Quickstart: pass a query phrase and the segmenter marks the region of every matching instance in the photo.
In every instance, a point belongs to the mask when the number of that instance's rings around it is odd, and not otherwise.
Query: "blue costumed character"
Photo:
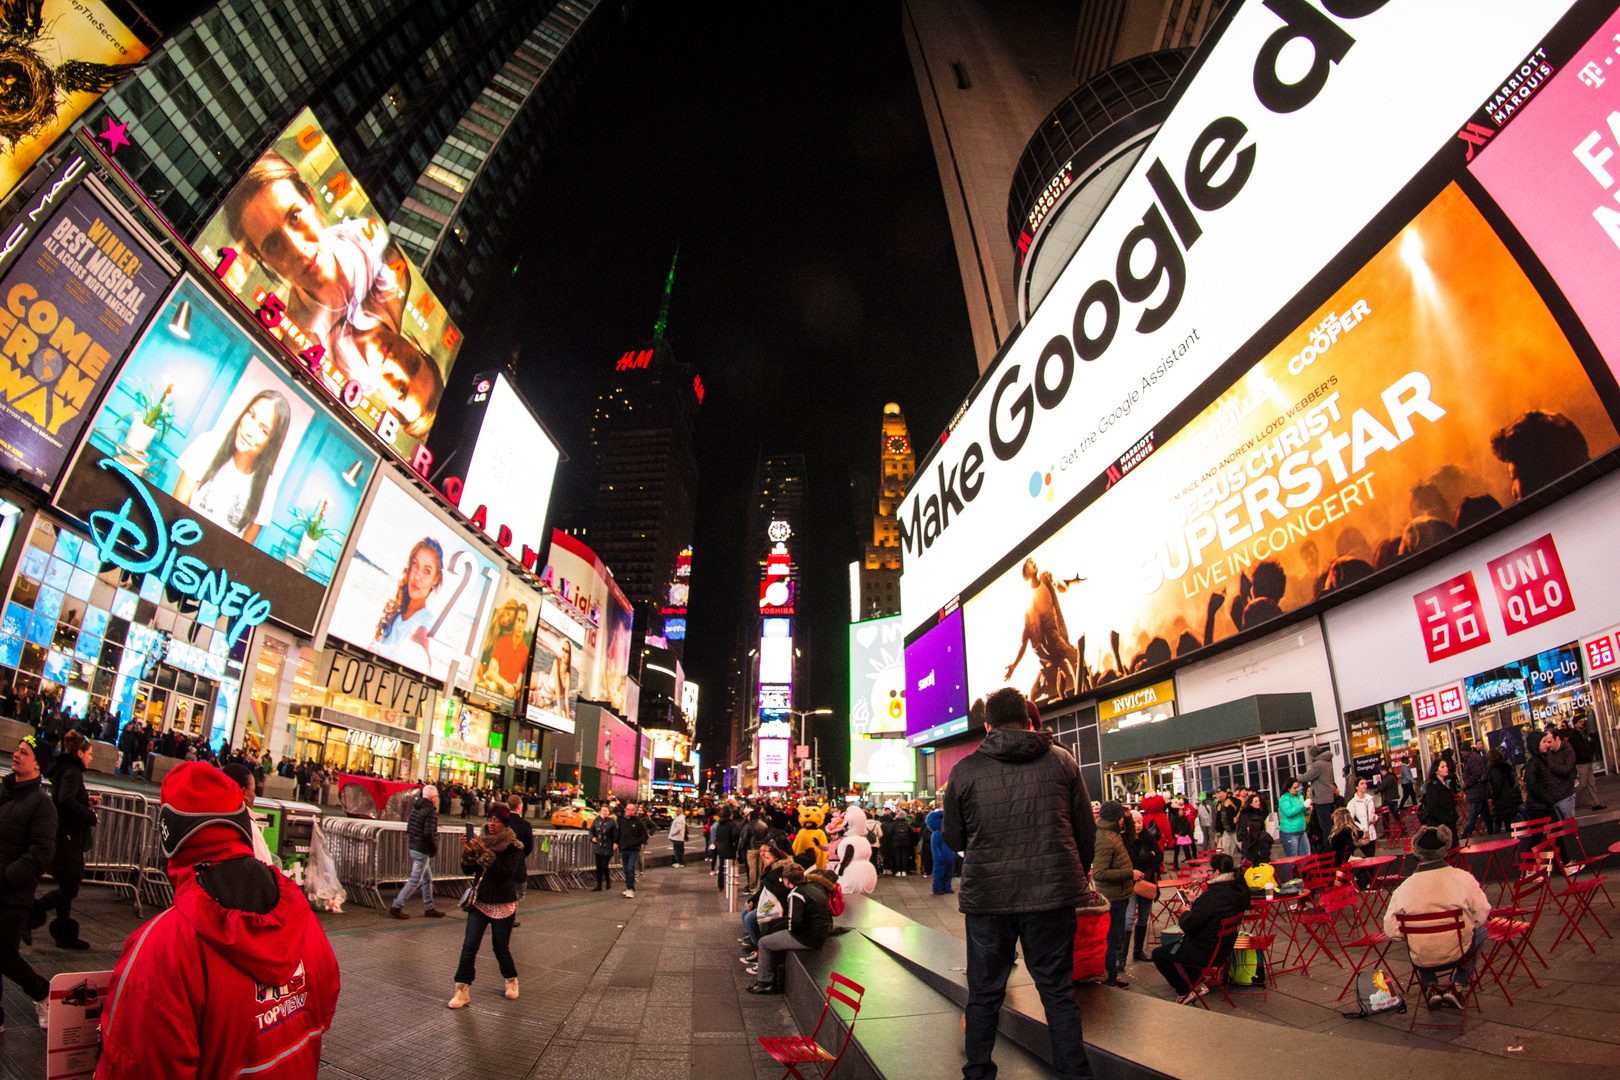
[[[935,809],[928,814],[925,820],[926,825],[930,831],[933,866],[933,879],[932,892],[937,895],[953,893],[951,886],[957,855],[947,845],[943,836],[944,813],[942,809]]]

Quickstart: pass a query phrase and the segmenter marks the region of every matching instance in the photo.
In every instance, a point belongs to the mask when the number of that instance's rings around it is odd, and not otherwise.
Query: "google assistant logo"
[[[1045,473],[1038,470],[1032,473],[1029,482],[1029,491],[1032,498],[1039,498],[1044,490],[1045,497],[1049,502],[1055,500],[1055,490],[1053,486],[1053,475],[1049,468]]]

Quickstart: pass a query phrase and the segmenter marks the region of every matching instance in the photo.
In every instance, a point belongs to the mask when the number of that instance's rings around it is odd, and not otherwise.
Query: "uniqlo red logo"
[[[1426,694],[1414,697],[1414,704],[1416,719],[1420,721],[1436,718],[1440,713],[1436,694]]]
[[[1524,631],[1574,611],[1575,607],[1552,535],[1548,534],[1488,563],[1488,572],[1494,585],[1500,610],[1509,635]]]
[[[1616,664],[1616,654],[1612,636],[1607,635],[1601,638],[1588,642],[1586,647],[1589,670],[1597,670]]]
[[[1460,686],[1452,686],[1441,691],[1439,697],[1440,706],[1442,713],[1448,715],[1463,711],[1463,694]]]
[[[1472,571],[1469,571],[1414,596],[1428,657],[1431,663],[1477,648],[1490,642],[1489,630],[1481,618],[1481,604]]]

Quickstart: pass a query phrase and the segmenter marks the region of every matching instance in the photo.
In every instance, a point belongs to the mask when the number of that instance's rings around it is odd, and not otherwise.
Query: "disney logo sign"
[[[94,511],[86,517],[102,565],[110,564],[134,574],[157,574],[160,585],[197,600],[200,605],[213,605],[219,613],[231,620],[226,644],[233,647],[245,632],[267,620],[272,602],[240,581],[232,581],[228,569],[213,569],[194,556],[181,553],[183,548],[196,544],[205,535],[200,523],[186,516],[167,524],[146,482],[114,458],[104,458],[98,466],[119,476],[134,494],[116,511]],[[139,516],[145,518],[146,525],[136,523]]]

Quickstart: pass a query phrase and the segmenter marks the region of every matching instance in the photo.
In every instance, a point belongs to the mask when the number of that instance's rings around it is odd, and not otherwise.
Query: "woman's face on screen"
[[[424,547],[419,549],[413,554],[407,574],[407,588],[412,599],[418,601],[424,601],[436,586],[439,574],[438,562],[431,551]]]
[[[258,401],[241,417],[235,435],[235,451],[256,457],[266,444],[275,426],[275,403],[266,397]]]

